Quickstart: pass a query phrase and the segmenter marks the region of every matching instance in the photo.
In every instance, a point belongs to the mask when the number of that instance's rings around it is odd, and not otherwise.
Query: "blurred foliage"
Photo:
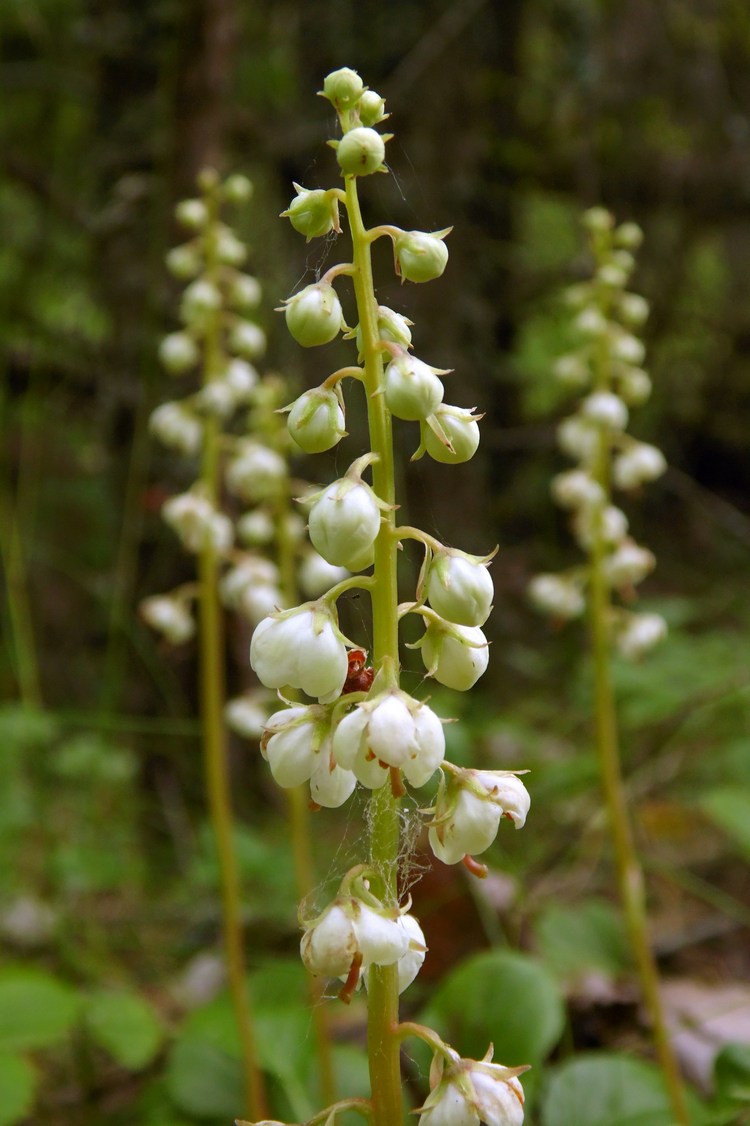
[[[227,998],[199,959],[217,948],[216,868],[205,819],[194,713],[195,651],[163,651],[135,616],[139,597],[181,581],[184,564],[157,517],[178,472],[147,439],[146,418],[165,390],[155,359],[158,336],[173,325],[174,292],[162,264],[173,202],[190,192],[197,169],[210,160],[251,174],[257,190],[241,233],[264,280],[273,362],[303,385],[338,367],[336,352],[299,358],[277,328],[270,309],[330,260],[331,246],[310,244],[305,262],[278,214],[288,203],[289,183],[327,184],[333,159],[323,145],[331,117],[308,97],[331,66],[354,65],[386,98],[399,126],[391,177],[376,178],[389,213],[404,226],[453,227],[450,269],[434,288],[386,286],[382,299],[413,317],[417,353],[456,372],[456,399],[486,412],[480,455],[447,490],[440,465],[405,467],[405,519],[482,552],[499,540],[491,669],[470,701],[435,692],[437,709],[461,719],[447,729],[453,760],[501,769],[528,765],[533,817],[522,835],[505,826],[488,858],[494,871],[483,886],[439,865],[412,888],[431,951],[410,1004],[476,1037],[461,1048],[511,1053],[516,1031],[534,1062],[530,1118],[541,1126],[656,1126],[667,1121],[657,1074],[627,1053],[644,1046],[616,909],[589,725],[589,662],[580,630],[548,631],[525,605],[527,578],[573,557],[568,535],[548,498],[550,476],[560,468],[552,422],[568,405],[549,368],[569,342],[560,291],[586,273],[576,216],[597,202],[645,228],[636,286],[653,305],[646,333],[655,397],[637,417],[638,435],[665,448],[672,467],[662,485],[631,504],[632,525],[660,560],[646,599],[670,620],[670,640],[643,665],[615,666],[631,800],[648,874],[657,949],[667,972],[718,981],[748,977],[750,750],[750,617],[748,613],[750,370],[750,12],[744,0],[452,2],[300,2],[8,0],[0,6],[0,359],[5,373],[0,392],[0,916],[0,1123],[174,1126],[225,1121],[236,1112],[239,1072]],[[286,1046],[266,1059],[279,1116],[303,1117],[316,1102],[308,1017],[296,1007],[305,989],[297,957],[296,898],[278,794],[254,747],[234,747],[233,792],[245,825],[238,835],[257,998],[268,1044]],[[707,1122],[748,1122],[747,1044],[719,1052]],[[354,803],[341,844],[332,818],[318,813],[320,889],[356,854],[361,809]],[[362,1007],[356,1002],[336,1026],[340,1091],[361,1092]],[[245,636],[231,635],[237,690],[248,682]],[[427,1061],[413,1053],[413,1102],[424,1097]],[[529,988],[508,1017],[509,996],[522,980]],[[407,654],[407,688],[422,682]],[[360,633],[363,614],[352,600],[349,615]],[[428,863],[417,839],[416,870]]]

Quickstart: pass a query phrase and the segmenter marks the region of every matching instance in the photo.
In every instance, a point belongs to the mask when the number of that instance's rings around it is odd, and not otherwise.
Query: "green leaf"
[[[483,1056],[490,1042],[495,1046],[495,1060],[508,1066],[540,1062],[560,1038],[565,1019],[563,1001],[557,984],[549,972],[537,960],[527,955],[508,951],[494,950],[470,958],[449,975],[436,991],[426,1011],[419,1018],[422,1023],[437,1027],[452,1044],[461,1044],[461,1053],[476,1060]]]
[[[750,858],[750,819],[747,814],[750,809],[750,787],[727,786],[714,788],[702,799],[701,808],[732,840],[746,858]]]
[[[26,1118],[33,1106],[35,1094],[36,1076],[31,1064],[22,1057],[5,1053],[0,1055],[0,1091],[3,1095],[0,1099],[0,1126],[10,1126]]]
[[[155,1012],[145,999],[135,993],[103,991],[91,997],[86,1006],[85,1019],[88,1032],[94,1042],[110,1054],[119,1065],[132,1071],[140,1070],[149,1064],[158,1053],[164,1038],[162,1026]]]
[[[661,1126],[673,1126],[674,1120],[660,1074],[655,1066],[615,1053],[580,1057],[564,1063],[554,1070],[542,1099],[541,1126]]]
[[[714,1060],[714,1085],[717,1101],[721,1104],[729,1103],[741,1106],[750,1106],[750,1043],[729,1043],[724,1046]]]
[[[45,1047],[60,1041],[66,1037],[77,1019],[79,1007],[77,995],[73,989],[50,974],[40,970],[13,966],[0,971],[0,1051]]]
[[[192,1036],[182,1036],[176,1041],[168,1061],[166,1076],[166,1086],[172,1100],[181,1111],[199,1117],[226,1118],[232,1121],[243,1112],[245,1097],[242,1068],[239,1058],[229,1055],[220,1048],[205,1039]]]
[[[553,972],[566,979],[593,968],[617,976],[631,964],[624,928],[620,914],[613,906],[602,900],[591,899],[570,907],[553,903],[541,913],[535,928],[537,943],[545,963]]]

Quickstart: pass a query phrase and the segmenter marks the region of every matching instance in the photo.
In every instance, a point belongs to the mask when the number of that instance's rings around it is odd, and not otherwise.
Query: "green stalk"
[[[205,777],[211,819],[216,842],[220,878],[223,933],[230,989],[240,1037],[248,1113],[257,1120],[266,1116],[266,1102],[262,1072],[258,1064],[257,1043],[248,988],[244,953],[240,880],[233,836],[233,820],[229,782],[227,737],[223,714],[225,702],[225,654],[223,617],[218,592],[220,562],[213,547],[207,544],[198,556],[200,623],[200,687]],[[220,433],[218,419],[206,418],[201,471],[201,484],[208,499],[218,504],[220,478]],[[211,317],[205,339],[204,385],[215,375],[222,362],[220,318],[218,313]],[[218,199],[215,192],[205,192],[212,215],[206,233],[206,275],[214,281],[218,266],[214,234],[218,217]]]
[[[589,622],[594,668],[595,723],[596,748],[614,852],[619,895],[625,917],[630,946],[639,978],[644,1002],[651,1021],[653,1040],[676,1122],[680,1126],[689,1126],[690,1120],[682,1081],[668,1031],[660,990],[659,970],[650,942],[644,878],[633,833],[621,763],[615,702],[611,676],[610,622],[612,615],[611,597],[603,566],[607,550],[602,533],[602,522],[600,513],[594,523],[590,562]],[[610,453],[608,440],[602,434],[593,475],[602,487],[609,503],[610,491]],[[605,340],[596,358],[595,385],[597,390],[611,390],[610,362]],[[602,301],[604,316],[608,313],[607,302]]]
[[[362,342],[371,451],[379,456],[372,468],[375,495],[392,507],[396,499],[391,419],[382,394],[378,394],[383,382],[383,362],[377,329],[377,304],[373,282],[370,243],[361,215],[355,176],[346,176],[346,201],[353,246],[353,278]],[[397,1036],[399,999],[397,966],[371,967],[368,982],[368,1050],[374,1126],[398,1126],[403,1119],[399,1041]],[[374,582],[371,591],[373,626],[373,666],[398,684],[399,661],[398,632],[397,549],[394,508],[383,513],[380,531],[375,543]],[[398,799],[387,784],[374,792],[370,800],[370,863],[380,875],[382,900],[393,907],[398,905],[397,868],[399,841],[399,820]]]

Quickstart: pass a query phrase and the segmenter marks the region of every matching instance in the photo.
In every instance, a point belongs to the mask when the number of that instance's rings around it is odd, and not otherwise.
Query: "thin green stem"
[[[223,932],[230,989],[240,1037],[248,1114],[259,1119],[266,1116],[266,1102],[262,1072],[258,1064],[257,1043],[248,988],[244,952],[240,877],[235,849],[229,779],[227,738],[223,715],[225,700],[225,659],[224,626],[218,591],[220,561],[213,546],[208,542],[198,556],[200,624],[200,687],[205,776],[211,819],[215,836],[220,877]],[[205,422],[201,480],[205,494],[215,505],[218,501],[220,476],[220,425],[214,417]],[[222,362],[220,321],[218,313],[208,326],[205,339],[204,382],[208,382],[218,371]],[[218,218],[218,201],[213,193],[209,198],[213,213],[207,232],[206,267],[209,278],[217,271],[218,264],[213,234]]]
[[[360,327],[368,408],[370,450],[379,456],[372,466],[373,488],[378,498],[388,506],[382,515],[380,532],[375,543],[374,582],[371,591],[373,625],[373,665],[398,684],[399,659],[398,636],[397,543],[395,535],[395,481],[391,419],[382,394],[383,360],[377,330],[377,303],[373,283],[370,241],[362,220],[355,177],[346,176],[346,202],[353,244],[354,271],[353,278]],[[398,1023],[398,974],[396,966],[370,968],[368,983],[368,1049],[374,1126],[398,1126],[403,1120],[399,1043],[396,1031]],[[370,801],[370,862],[380,874],[380,892],[384,901],[394,906],[398,903],[397,868],[399,845],[399,801],[388,784],[375,791]]]

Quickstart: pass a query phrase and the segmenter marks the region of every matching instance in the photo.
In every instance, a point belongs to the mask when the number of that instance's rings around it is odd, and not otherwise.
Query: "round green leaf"
[[[228,1055],[217,1046],[202,1038],[184,1036],[176,1042],[169,1058],[166,1077],[166,1084],[169,1095],[179,1110],[196,1117],[225,1118],[231,1121],[242,1114],[245,1103],[245,1095],[241,1063],[239,1059]]]
[[[570,907],[560,904],[552,904],[540,914],[535,927],[536,942],[545,964],[560,977],[567,979],[595,968],[615,976],[628,968],[631,963],[624,927],[620,914],[613,906],[603,901],[591,899]]]
[[[654,1066],[623,1055],[601,1054],[594,1056],[583,1056],[564,1063],[555,1069],[543,1096],[541,1118],[542,1126],[612,1126],[672,1126],[674,1120],[660,1074]]]
[[[495,1060],[507,1066],[540,1062],[561,1036],[565,1017],[563,1001],[555,979],[538,961],[524,954],[494,950],[470,958],[449,975],[440,986],[420,1020],[429,1026],[436,1026],[452,1044],[458,1044],[464,1056],[480,1059],[491,1042],[495,1047]]]
[[[85,1018],[87,1031],[94,1042],[110,1054],[119,1065],[132,1071],[140,1070],[149,1064],[157,1054],[163,1041],[163,1031],[160,1021],[151,1006],[139,995],[133,993],[104,991],[91,997],[86,1007]]]
[[[77,1019],[79,1006],[77,995],[73,989],[52,975],[40,970],[13,966],[0,971],[0,1051],[45,1047],[64,1039]]]
[[[0,1059],[0,1126],[10,1126],[26,1118],[33,1106],[36,1086],[36,1077],[32,1066],[24,1058],[11,1054],[1,1054]]]

